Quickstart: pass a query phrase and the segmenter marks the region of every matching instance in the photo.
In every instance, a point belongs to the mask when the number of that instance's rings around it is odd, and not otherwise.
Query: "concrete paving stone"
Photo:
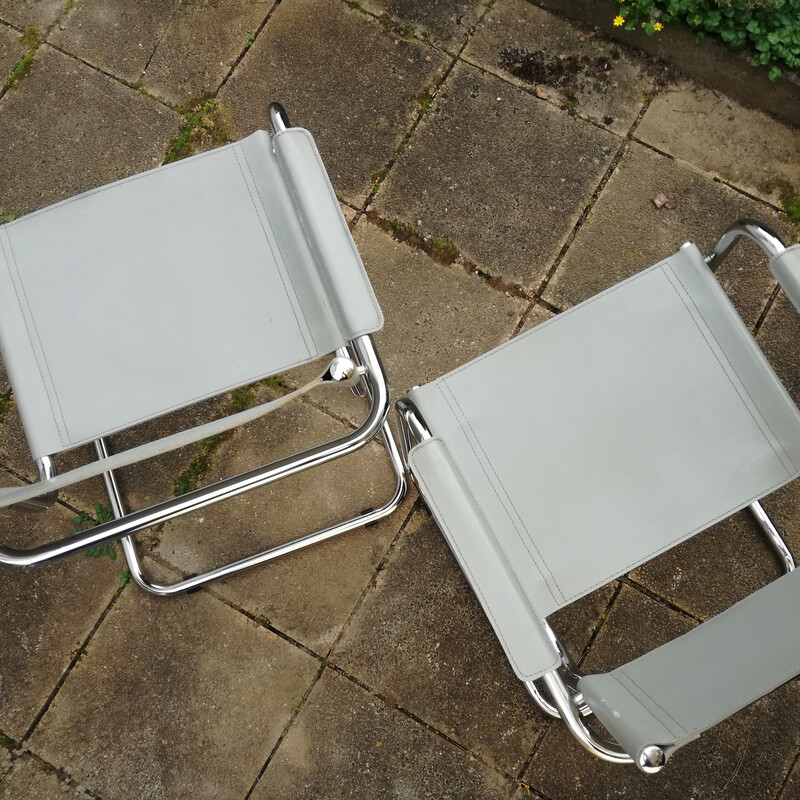
[[[158,103],[43,44],[36,53],[30,74],[15,84],[0,103],[0,139],[4,145],[4,157],[0,164],[0,205],[18,216],[92,188],[161,164],[168,142],[179,132],[182,117]]]
[[[50,36],[51,43],[114,76],[130,83],[139,83],[156,48],[172,21],[179,4],[179,0],[137,0],[136,4],[124,0],[83,0],[76,4],[64,22],[63,29],[59,27]]]
[[[157,553],[182,571],[195,573],[294,539],[360,513],[364,508],[381,506],[393,493],[395,480],[384,449],[375,442],[352,455],[166,524]],[[372,528],[355,530],[214,585],[214,592],[269,623],[322,655],[328,652],[408,513],[408,500],[405,506]],[[240,430],[219,449],[207,478],[213,480],[239,473],[286,454],[343,435],[349,429],[308,404],[299,401]]]
[[[147,90],[173,104],[179,104],[192,96],[215,92],[272,7],[272,0],[206,0],[181,4],[165,35],[159,43],[143,77],[143,84]]]
[[[330,661],[507,774],[516,775],[547,723],[547,718],[535,707],[520,681],[516,678],[491,627],[432,519],[421,511],[410,522],[378,579],[375,588],[368,593],[332,654]]]
[[[661,800],[679,800],[724,797],[731,800],[774,797],[797,752],[800,736],[796,723],[800,702],[800,686],[793,681],[702,735],[677,751],[662,772],[655,776],[646,776],[633,767],[607,764],[589,755],[575,741],[563,725],[554,724],[545,736],[523,780],[552,800],[600,800],[604,798],[639,798],[656,796]],[[692,624],[683,617],[628,587],[623,587],[584,664],[586,673],[611,669],[689,629]]]
[[[4,84],[6,78],[20,61],[26,53],[28,48],[20,41],[20,35],[19,31],[13,28],[0,24],[0,82]]]
[[[12,771],[0,785],[0,800],[64,800],[74,795],[74,790],[54,773],[47,771],[32,758],[24,758],[16,762]]]
[[[497,800],[511,797],[515,785],[469,755],[392,707],[331,670],[326,670],[252,794],[253,800],[276,800],[302,798],[423,798],[427,800]]]
[[[742,511],[674,548],[630,573],[631,578],[683,610],[700,619],[706,619],[719,613],[781,575],[782,569],[777,557],[749,513]]]
[[[739,218],[759,219],[779,232],[788,230],[785,218],[767,206],[743,196],[722,184],[714,182],[695,170],[634,143],[614,172],[575,238],[544,294],[546,300],[562,308],[576,304],[674,253],[684,241],[694,241],[704,253],[708,252],[725,229]],[[747,243],[737,247],[725,261],[717,275],[746,323],[751,326],[755,323],[774,284],[765,261],[755,247]],[[675,209],[657,208],[651,199],[661,192],[677,204]]]
[[[56,20],[64,5],[64,0],[0,0],[0,20],[24,29],[31,27],[35,27],[43,33]]]
[[[514,330],[525,309],[524,301],[492,288],[484,280],[457,267],[440,265],[420,250],[398,242],[363,217],[355,227],[354,238],[384,315],[384,328],[373,336],[389,380],[393,398],[401,397],[413,385],[426,383],[454,369],[507,340]],[[318,398],[321,403],[338,415],[351,420],[363,419],[365,401],[356,401],[349,392],[333,391]],[[319,365],[289,373],[293,383],[300,384],[310,379]]]
[[[546,308],[538,304],[533,306],[520,332],[520,334],[550,319],[554,314]]]
[[[72,660],[74,652],[80,647],[107,606],[118,586],[119,571],[125,567],[121,559],[91,558],[78,554],[58,561],[30,568],[0,567],[0,731],[20,742]],[[58,505],[48,512],[33,515],[4,509],[0,514],[0,542],[13,548],[27,549],[59,538],[71,530],[73,513]],[[9,486],[20,484],[4,472],[0,472],[0,485]]]
[[[431,3],[424,0],[367,0],[362,4],[365,9],[377,14],[388,14],[402,25],[410,25],[414,31],[434,40],[451,51],[457,51],[461,46],[478,20],[486,5],[485,0],[440,0],[435,3]]]
[[[29,741],[32,751],[59,768],[69,769],[74,780],[107,800],[192,797],[198,800],[243,797],[259,773],[292,714],[292,709],[303,696],[318,670],[318,661],[204,592],[169,600],[154,597],[128,586],[98,630]]]
[[[486,15],[464,51],[463,58],[519,85],[530,88],[558,103],[569,104],[580,116],[590,118],[619,135],[627,134],[644,104],[646,93],[651,93],[655,85],[664,79],[664,69],[654,67],[652,62],[585,28],[578,27],[523,0],[498,0]]]
[[[796,763],[789,776],[782,792],[779,796],[780,800],[798,800],[800,797],[800,766]]]
[[[373,19],[337,0],[285,0],[278,8],[219,95],[220,102],[231,110],[234,128],[241,137],[268,124],[268,104],[274,101],[282,102],[294,124],[308,128],[314,136],[336,191],[348,202],[361,207],[374,182],[374,174],[387,166],[417,115],[420,94],[434,86],[450,60],[439,51],[415,40],[402,39]]]
[[[497,78],[460,64],[455,69],[378,192],[374,207],[382,217],[396,219],[423,235],[447,240],[480,269],[507,282],[536,289],[576,223],[585,202],[591,196],[618,148],[618,137],[566,113]]]
[[[669,154],[693,164],[756,196],[782,206],[782,189],[798,191],[800,184],[800,131],[791,129],[764,113],[744,106],[718,92],[701,88],[689,82],[682,83],[657,96],[649,107],[636,131],[637,138]]]

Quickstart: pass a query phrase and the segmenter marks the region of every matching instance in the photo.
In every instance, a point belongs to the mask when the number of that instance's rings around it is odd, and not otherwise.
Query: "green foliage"
[[[619,7],[618,23],[630,31],[640,26],[649,34],[656,33],[662,23],[681,23],[696,31],[699,40],[706,34],[716,36],[731,49],[740,50],[748,47],[755,51],[751,64],[771,66],[769,77],[774,82],[780,77],[782,67],[793,69],[800,67],[800,0],[763,0],[757,3],[750,0],[624,0]]]
[[[42,40],[41,33],[34,27],[28,27],[17,40],[27,48],[33,48],[38,47]]]
[[[164,159],[165,164],[185,158],[199,152],[229,143],[232,139],[227,112],[223,109],[215,98],[207,95],[201,95],[188,99],[179,109],[186,119],[186,125],[176,139],[170,144]]]
[[[6,214],[3,208],[0,206],[0,224],[2,224],[13,221],[17,217],[13,214]]]
[[[84,511],[80,511],[77,516],[73,518],[74,527],[72,533],[76,533],[82,531],[101,525],[114,519],[114,514],[110,508],[95,504],[94,509],[94,515]],[[110,541],[85,550],[85,557],[96,558],[106,556],[112,560],[115,560],[117,556],[116,545],[114,541]]]
[[[26,75],[29,72],[36,50],[31,48],[23,57],[6,79],[3,89],[6,90],[10,88],[15,82]]]
[[[0,746],[5,748],[11,750],[16,748],[16,744],[14,740],[6,735],[0,731]]]
[[[125,587],[131,580],[131,575],[130,571],[126,569],[119,572],[119,588],[121,589]]]

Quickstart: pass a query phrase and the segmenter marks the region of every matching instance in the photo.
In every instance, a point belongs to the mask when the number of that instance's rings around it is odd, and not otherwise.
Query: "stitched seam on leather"
[[[521,336],[516,337],[433,382],[428,385],[440,387],[447,384],[455,375],[470,368],[479,362],[531,335],[588,304],[656,271],[663,271],[670,259],[664,260],[601,293],[579,305],[572,308],[532,329]],[[633,568],[649,560],[656,555],[695,535],[728,516],[743,506],[737,504],[726,511],[720,516],[704,523],[687,533],[646,554],[640,559],[631,562],[614,573],[604,577],[589,587],[564,598],[562,607],[587,594]],[[789,482],[781,479],[777,483],[751,498],[745,505],[766,495]]]
[[[23,313],[23,322],[42,386],[50,407],[52,416],[57,428],[62,447],[66,446],[64,439],[65,431],[69,438],[69,432],[47,359],[41,340],[36,323],[19,270],[14,251],[10,238],[6,233],[0,240],[4,242],[3,250],[10,253],[10,259],[6,257],[7,266],[18,304],[21,309],[27,308],[30,319],[30,324]],[[36,350],[29,325],[33,327],[33,331],[38,342],[42,360],[50,382],[49,387],[42,370],[42,365]],[[63,433],[60,428],[53,403],[55,401],[64,431]],[[11,267],[12,263],[14,274],[12,274]],[[24,296],[20,298],[20,290]]]
[[[466,424],[503,492],[508,502],[506,503],[488,473],[472,442],[468,436],[467,440],[488,482],[501,504],[504,508],[517,535],[540,574],[548,591],[554,602],[558,605],[560,601],[555,595],[548,579],[548,574],[561,595],[561,602],[565,601],[565,594],[543,557],[513,502],[503,487],[499,476],[491,460],[486,453],[475,431],[450,387],[443,380],[441,387],[446,389],[458,407],[461,419]],[[509,504],[527,535],[527,539],[521,535],[519,529],[510,512]],[[455,410],[452,404],[445,394],[441,392],[442,396],[448,404],[455,416]],[[538,561],[531,552],[528,543],[532,545],[538,557]],[[547,572],[546,576],[543,567]]]
[[[667,721],[657,716],[652,709],[648,709],[649,713],[661,723],[669,732],[676,739],[689,734],[689,730],[678,720],[663,706],[638,682],[626,671],[626,664],[619,669],[619,674],[614,676],[624,688],[624,683],[620,679],[620,675],[628,681],[651,703],[653,707],[665,715],[679,732],[676,736],[674,729]],[[628,689],[629,694],[636,699],[638,703],[644,707],[647,706]]]
[[[515,345],[552,325],[595,302],[615,292],[661,268],[668,259],[664,260],[597,294],[539,324],[535,327],[513,338],[456,369],[434,382],[443,381],[471,368],[483,360],[492,356],[496,353]]]
[[[780,441],[768,421],[759,411],[757,417],[753,409],[758,409],[758,405],[753,398],[735,367],[726,354],[724,349],[681,279],[667,263],[664,270],[664,274],[678,297],[686,308],[695,326],[702,336],[708,343],[708,337],[691,312],[687,302],[689,300],[703,320],[708,333],[713,339],[725,360],[739,381],[740,386],[736,385],[725,368],[718,354],[710,346],[709,348],[722,369],[723,372],[757,426],[786,471],[788,476],[792,473],[786,466],[784,459],[773,443],[764,433],[758,418],[759,417],[770,432],[775,442]],[[674,277],[682,287],[685,297],[678,292],[669,275]],[[797,467],[792,460],[789,454],[781,448],[792,467],[797,471]],[[746,394],[750,401],[749,405],[743,396],[742,391]]]
[[[417,469],[415,476],[427,491],[425,498],[433,507],[437,513],[437,521],[448,533],[447,541],[460,557],[459,564],[468,577],[470,585],[481,600],[483,609],[490,620],[497,636],[504,644],[507,656],[518,672],[523,672],[512,655],[508,655],[511,650],[502,632],[490,605],[480,588],[478,583],[468,565],[467,560],[458,546],[456,537],[452,534],[451,529],[447,524],[445,516],[436,502],[428,484]],[[409,460],[413,467],[414,451],[420,450],[430,443],[437,442],[445,451],[452,467],[463,489],[473,500],[478,513],[484,525],[485,530],[492,531],[476,499],[463,480],[444,441],[436,438],[432,438],[416,446],[409,454]],[[538,619],[535,609],[530,604],[526,595],[520,586],[514,570],[510,570],[512,577],[520,590],[525,603],[533,614]],[[560,664],[560,658],[556,655],[553,661],[544,671],[549,671]]]
[[[302,128],[295,128],[276,134],[276,138],[296,132],[302,132],[312,146],[311,150],[322,175],[326,178],[325,182],[332,204],[333,202],[338,210],[338,200],[327,176],[327,172],[309,131]],[[377,317],[381,319],[381,312],[380,307],[371,289],[371,284],[349,230],[342,219],[339,223],[344,225],[347,243],[353,254],[364,281],[370,289],[368,293],[370,302]],[[373,332],[374,328],[369,326],[348,335],[352,339]]]
[[[306,339],[306,334],[298,318],[294,305],[291,300],[282,269],[279,264],[272,246],[272,239],[274,239],[279,252],[281,260],[285,265],[286,261],[265,212],[262,216],[244,172],[241,161],[240,154],[243,158],[252,182],[256,186],[256,182],[246,155],[241,147],[233,148],[234,155],[256,215],[273,259],[276,264],[277,271],[288,302],[302,337],[309,358],[314,357]],[[310,334],[311,329],[293,286],[292,290],[304,320],[306,327]],[[267,226],[272,234],[272,238],[267,233]],[[320,355],[315,343],[316,354]],[[263,213],[263,203],[261,209]]]

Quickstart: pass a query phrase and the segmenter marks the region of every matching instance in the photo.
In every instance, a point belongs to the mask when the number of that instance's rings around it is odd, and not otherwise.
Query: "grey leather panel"
[[[544,631],[542,623],[496,540],[491,534],[487,522],[463,483],[456,464],[452,460],[445,444],[437,439],[430,439],[412,450],[409,459],[416,478],[434,516],[495,630],[515,672],[524,679],[530,680],[557,666],[560,658]]]
[[[57,491],[79,482],[180,448],[253,421],[273,412],[318,387],[332,385],[324,382],[320,376],[300,387],[276,399],[244,410],[137,446],[111,455],[101,460],[95,460],[67,472],[57,474],[53,477],[36,483],[10,487],[0,487],[0,509],[32,499],[52,491]]]
[[[800,460],[800,415],[696,249],[692,246],[436,381],[409,393],[436,437],[444,442],[459,470],[464,491],[472,498],[531,605],[542,618],[797,477]],[[459,527],[448,525],[457,537]]]
[[[381,321],[364,271],[347,268],[347,280],[358,284],[351,293],[359,307],[351,318],[339,312],[339,301],[326,298],[315,248],[307,241],[295,203],[296,189],[287,187],[282,168],[308,178],[316,188],[329,185],[309,136],[300,131],[304,146],[278,163],[268,134],[259,132],[238,143],[103,187],[0,227],[0,342],[33,456],[48,455],[302,363],[335,349],[357,334],[378,328]],[[301,216],[324,220],[333,252],[329,264],[353,264],[352,244],[338,205],[330,190],[305,197]],[[353,320],[358,329],[344,327]]]
[[[579,681],[579,689],[599,719],[630,754],[634,756],[649,744],[668,745],[667,753],[695,738],[702,732],[800,673],[800,570],[787,574],[679,638],[607,674],[586,676]]]
[[[787,296],[797,310],[800,311],[800,244],[796,244],[770,260],[770,270],[785,292]]]
[[[311,135],[305,129],[291,128],[277,134],[274,139],[274,149],[286,183],[292,194],[307,239],[315,256],[325,289],[325,294],[334,301],[334,309],[340,326],[351,338],[380,329],[383,323],[382,314],[372,291],[362,263]]]

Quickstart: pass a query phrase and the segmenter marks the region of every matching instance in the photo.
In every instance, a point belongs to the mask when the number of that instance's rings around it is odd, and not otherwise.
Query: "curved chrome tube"
[[[750,504],[749,508],[762,530],[766,535],[769,542],[778,555],[780,559],[785,572],[792,572],[795,568],[795,562],[791,552],[777,529],[758,500]]]
[[[371,441],[384,427],[390,406],[389,389],[370,336],[361,336],[351,343],[358,359],[367,369],[365,377],[372,401],[369,413],[359,428],[337,439],[215,483],[80,533],[63,540],[23,551],[0,546],[0,563],[16,566],[29,566],[58,558],[115,539],[127,536],[219,501],[298,473],[311,466],[322,464],[353,452]]]
[[[577,707],[574,703],[570,691],[556,669],[545,674],[542,679],[561,717],[573,735],[584,748],[593,755],[610,763],[625,764],[634,763],[634,759],[624,751],[622,747],[618,744],[599,737],[586,726]],[[526,686],[530,692],[527,681]]]
[[[753,220],[743,219],[734,224],[723,233],[706,259],[707,264],[713,271],[717,270],[739,238],[744,237],[749,239],[761,248],[770,258],[783,252],[786,248],[779,236],[765,226]]]
[[[275,102],[269,105],[269,123],[272,134],[274,135],[287,129],[291,126],[288,115],[286,111],[281,104]]]

